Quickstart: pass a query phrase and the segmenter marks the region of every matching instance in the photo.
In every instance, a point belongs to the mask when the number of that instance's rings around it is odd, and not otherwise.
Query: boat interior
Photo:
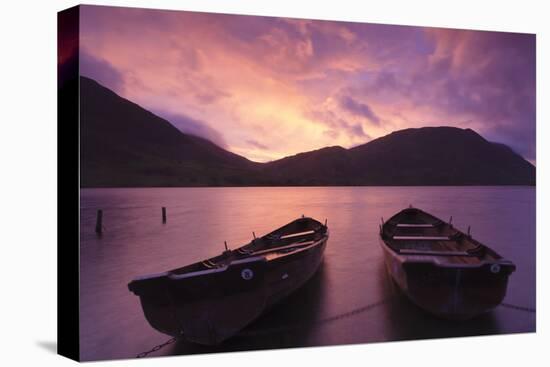
[[[400,212],[381,225],[381,238],[393,250],[401,255],[418,256],[432,256],[445,257],[445,261],[452,263],[473,263],[500,258],[497,254],[471,237],[455,228],[452,224],[452,217],[448,223],[418,209],[410,208]]]
[[[291,222],[284,226],[261,237],[254,237],[251,242],[243,246],[233,250],[226,250],[222,254],[187,266],[169,271],[170,274],[182,274],[219,268],[223,267],[234,261],[241,260],[257,256],[261,256],[265,257],[269,260],[311,245],[327,236],[327,226],[309,217],[302,217]]]

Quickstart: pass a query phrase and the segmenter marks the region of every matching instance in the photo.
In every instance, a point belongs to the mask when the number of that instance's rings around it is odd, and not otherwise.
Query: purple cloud
[[[124,88],[124,81],[122,73],[120,72],[107,61],[93,56],[82,49],[80,49],[80,75],[88,77],[93,79],[104,86],[118,93],[120,93]]]
[[[181,114],[176,114],[163,111],[150,111],[161,117],[168,121],[182,132],[191,135],[202,137],[210,141],[223,148],[227,148],[227,145],[221,134],[216,130],[212,128],[202,121],[196,120]]]
[[[340,134],[341,131],[354,140],[361,140],[363,143],[371,139],[371,138],[364,130],[361,124],[357,123],[351,123],[339,117],[337,114],[330,110],[311,110],[309,116],[329,128],[322,133],[324,135],[333,139],[337,138]]]
[[[340,98],[340,106],[346,110],[358,116],[366,118],[373,123],[377,125],[380,124],[380,119],[366,103],[359,102],[349,96],[344,96]]]

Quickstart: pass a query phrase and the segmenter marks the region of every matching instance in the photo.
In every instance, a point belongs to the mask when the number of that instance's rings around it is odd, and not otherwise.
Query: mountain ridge
[[[402,129],[349,149],[338,146],[330,146],[264,163],[255,162],[224,149],[204,138],[182,132],[169,122],[103,86],[92,79],[80,76],[81,116],[81,187],[236,186],[258,186],[417,185],[535,185],[535,167],[504,144],[490,142],[472,130],[446,126]]]

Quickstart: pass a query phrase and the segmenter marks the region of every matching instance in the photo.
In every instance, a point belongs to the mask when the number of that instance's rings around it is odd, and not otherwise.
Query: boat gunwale
[[[202,270],[188,273],[178,274],[172,274],[168,273],[167,278],[174,280],[179,280],[192,277],[214,273],[221,272],[227,270],[230,266],[234,264],[238,265],[239,264],[255,262],[260,261],[266,261],[265,257],[261,256],[254,256],[256,257],[251,257],[243,259],[239,259],[231,262],[225,265],[217,267],[213,269]]]
[[[225,263],[213,263],[212,267],[188,272],[175,273],[177,271],[203,263],[224,255],[223,253],[182,267],[158,273],[146,274],[134,277],[130,282],[130,284],[134,282],[145,281],[164,277],[172,279],[182,279],[195,276],[221,272],[225,270],[231,265],[255,261],[250,259],[255,258],[268,260],[263,257],[256,256],[259,252],[264,253],[275,252],[282,247],[292,248],[293,247],[299,247],[300,243],[270,248],[269,247],[253,252],[242,251],[255,242],[253,241],[234,249],[230,252],[238,252],[242,257],[230,260]],[[302,216],[258,238],[265,239],[278,233],[291,226],[297,222],[306,220],[318,224],[318,228],[303,232],[291,233],[291,235],[299,235],[295,237],[304,236],[304,233],[311,231],[311,233],[307,233],[306,236],[314,236],[321,233],[321,238],[316,242],[313,242],[312,246],[318,244],[316,243],[328,237],[329,230],[327,225],[311,217]],[[297,251],[289,251],[289,255]],[[316,241],[312,237],[311,241]]]
[[[437,261],[441,256],[424,256],[418,257],[418,255],[407,255],[403,256],[397,255],[402,258],[400,262],[406,266],[411,266],[406,264],[413,264],[417,265],[422,264],[430,264],[440,268],[465,269],[470,269],[481,268],[485,266],[491,266],[495,264],[502,266],[512,266],[515,270],[515,264],[508,260],[503,259],[493,260],[482,260],[478,262],[473,264],[469,263],[450,263],[446,262],[444,263]]]
[[[491,260],[483,259],[475,263],[454,263],[437,261],[442,258],[446,258],[454,256],[461,257],[469,257],[467,258],[477,257],[474,255],[461,255],[439,254],[411,254],[401,253],[397,250],[394,249],[383,240],[384,247],[391,251],[394,257],[399,259],[402,264],[432,264],[435,266],[442,268],[451,268],[458,269],[462,268],[467,269],[480,268],[487,265],[499,264],[505,266],[512,266],[515,270],[515,265],[513,262],[502,257]]]
[[[507,267],[511,267],[514,272],[516,267],[513,262],[505,258],[488,246],[482,243],[453,226],[452,223],[446,222],[437,217],[418,208],[409,207],[402,210],[391,217],[380,226],[379,239],[383,244],[391,253],[395,257],[403,264],[420,264],[424,263],[433,265],[440,268],[465,269],[473,269],[495,264]],[[384,230],[385,226],[395,226],[397,229],[399,222],[395,223],[390,222],[405,212],[410,210],[414,210],[431,219],[438,225],[445,225],[450,227],[456,231],[459,235],[464,237],[474,245],[477,246],[473,249],[464,251],[464,254],[453,254],[453,251],[439,254],[433,253],[403,253],[398,249],[394,248],[389,241],[400,241],[407,242],[410,240],[395,240],[391,237],[384,238]],[[477,263],[457,263],[438,261],[443,258],[456,257],[478,258]],[[475,255],[478,249],[482,249],[487,253],[494,258],[488,260],[486,255],[481,258]],[[457,242],[456,239],[442,240],[447,241]]]
[[[460,269],[468,270],[477,269],[497,264],[502,267],[511,267],[511,272],[515,271],[516,267],[512,261],[503,258],[492,260],[481,260],[476,263],[453,263],[437,261],[446,255],[438,256],[440,255],[421,255],[401,254],[393,249],[382,240],[381,240],[384,244],[383,248],[387,251],[391,251],[391,256],[393,257],[403,266],[425,265],[426,264],[431,265],[437,268],[443,269],[462,270]]]
[[[275,248],[267,252],[262,256],[254,256],[230,261],[229,263],[215,268],[180,274],[173,274],[169,272],[151,274],[134,278],[131,282],[165,277],[171,280],[180,280],[193,277],[223,272],[233,265],[262,261],[268,262],[271,261],[299,253],[303,251],[308,250],[319,245],[324,241],[328,240],[328,231],[323,237],[316,241],[305,246],[292,246],[298,248],[294,251],[292,251],[268,260],[266,255],[270,252],[277,252],[277,250],[281,248]]]

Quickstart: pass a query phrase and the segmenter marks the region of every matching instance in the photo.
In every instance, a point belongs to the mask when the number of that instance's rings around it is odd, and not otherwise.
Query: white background
[[[0,266],[2,291],[0,297],[0,365],[68,365],[74,362],[54,354],[56,339],[56,264],[57,225],[56,212],[57,188],[56,167],[57,133],[56,110],[56,12],[78,3],[71,1],[48,1],[32,3],[25,1],[4,2],[0,14],[0,91],[0,183],[0,232]],[[548,220],[548,195],[544,189],[548,184],[548,129],[549,41],[548,10],[544,8],[545,1],[423,1],[369,1],[333,0],[325,2],[301,0],[185,0],[173,1],[163,0],[129,1],[91,1],[87,4],[98,4],[280,16],[430,26],[537,33],[537,297],[537,334],[482,337],[287,350],[160,358],[138,361],[130,360],[99,363],[95,365],[150,365],[152,360],[157,366],[206,365],[242,366],[249,365],[276,366],[289,363],[332,365],[344,363],[375,366],[399,364],[461,366],[467,365],[498,366],[540,365],[549,360],[548,292],[550,280],[545,266],[549,259],[544,225]]]

